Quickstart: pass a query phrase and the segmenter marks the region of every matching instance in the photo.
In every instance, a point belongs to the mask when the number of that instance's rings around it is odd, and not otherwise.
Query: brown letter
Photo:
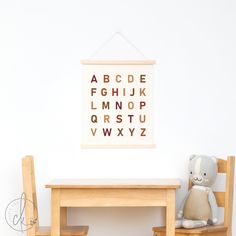
[[[109,75],[104,75],[104,83],[108,83],[109,81]]]
[[[131,129],[130,127],[129,130],[132,137],[133,135],[133,131],[134,133],[135,128]]]
[[[140,83],[146,83],[146,75],[140,75]]]
[[[146,104],[146,102],[142,101],[140,103],[140,109],[142,109]]]
[[[98,121],[97,120],[97,116],[96,115],[92,115],[91,118],[91,122],[93,123],[97,123]]]
[[[142,131],[140,136],[146,136],[145,132],[146,130],[146,128],[141,128],[141,132]]]
[[[102,96],[106,96],[107,94],[107,89],[106,88],[102,88],[101,90],[101,94]]]
[[[123,136],[123,132],[122,134],[123,128],[119,129],[118,127],[118,132],[119,132],[117,136],[121,136],[119,135]]]
[[[93,100],[91,103],[91,109],[96,110],[98,108],[94,107],[94,105]]]
[[[120,102],[116,102],[116,109],[118,109],[118,107],[121,111],[122,107],[122,101]]]
[[[135,94],[135,89],[133,87],[132,92],[131,94],[130,92],[130,96],[134,96]]]
[[[132,123],[132,119],[134,115],[128,115],[128,116],[130,119],[130,123]]]
[[[122,121],[122,115],[118,115],[116,116],[117,120],[116,122],[119,123],[123,122]]]
[[[110,107],[110,102],[104,102],[103,100],[102,105],[102,109],[108,109],[109,111]]]
[[[114,89],[116,88],[112,88],[112,95],[113,97],[115,93],[116,95],[117,97],[118,95],[118,88]]]
[[[96,88],[91,88],[91,95],[92,97],[95,92],[96,94]]]
[[[105,137],[108,133],[108,136],[112,135],[111,134],[112,128],[108,129],[109,128],[104,129],[106,128],[103,128],[103,133]]]
[[[91,81],[91,83],[96,82],[97,84],[97,80],[94,74]]]

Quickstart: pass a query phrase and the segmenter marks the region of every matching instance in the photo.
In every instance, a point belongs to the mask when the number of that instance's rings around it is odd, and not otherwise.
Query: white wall
[[[51,179],[57,177],[86,178],[154,178],[177,177],[183,179],[183,188],[178,193],[178,204],[186,190],[188,156],[193,153],[223,156],[236,153],[236,108],[236,73],[235,68],[236,56],[236,1],[202,0],[195,1],[187,0],[112,1],[106,0],[92,1],[20,0],[22,1],[1,0],[0,5],[0,154],[1,163],[0,178],[1,183],[0,208],[0,232],[6,236],[23,235],[10,229],[6,224],[4,218],[5,207],[13,199],[19,196],[22,190],[21,171],[21,157],[27,154],[33,154],[35,159],[40,219],[41,224],[50,224],[50,191],[43,186]],[[121,31],[142,50],[148,58],[157,60],[155,92],[156,138],[157,149],[152,150],[80,150],[81,116],[81,73],[80,60],[88,58],[99,46],[117,30]],[[90,224],[90,236],[119,235],[129,236],[134,235],[138,236],[151,235],[151,226],[163,223],[164,211],[159,209],[97,209],[70,209],[69,223]],[[108,57],[121,53],[126,58],[139,56],[125,48],[120,48],[123,43],[118,40],[106,52]],[[234,223],[236,219],[236,210],[234,206]]]

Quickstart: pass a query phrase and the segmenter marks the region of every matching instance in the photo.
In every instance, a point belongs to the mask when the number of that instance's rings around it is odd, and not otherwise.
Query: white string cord
[[[104,47],[118,35],[121,37],[132,47],[145,59],[147,59],[143,52],[134,45],[124,34],[118,31],[116,32],[103,43],[101,45],[97,50],[96,49],[94,53],[92,53],[92,54],[89,58],[89,60],[94,58],[94,56],[98,54]]]

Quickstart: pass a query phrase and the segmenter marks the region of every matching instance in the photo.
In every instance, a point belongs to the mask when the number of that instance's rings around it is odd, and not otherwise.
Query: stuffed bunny
[[[214,193],[211,188],[216,179],[218,169],[217,166],[217,159],[214,157],[199,155],[194,155],[190,157],[189,166],[189,174],[190,180],[193,185],[186,196],[183,202],[177,215],[176,228],[184,227],[185,228],[196,228],[205,226],[209,224],[210,225],[217,223],[217,210],[218,208]]]

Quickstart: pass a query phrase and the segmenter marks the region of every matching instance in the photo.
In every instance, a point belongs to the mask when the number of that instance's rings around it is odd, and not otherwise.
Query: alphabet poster
[[[153,137],[153,88],[152,84],[153,80],[153,65],[156,61],[82,61],[83,73],[83,109],[82,126],[83,130],[82,139],[82,147],[87,148],[146,148],[154,148]]]

